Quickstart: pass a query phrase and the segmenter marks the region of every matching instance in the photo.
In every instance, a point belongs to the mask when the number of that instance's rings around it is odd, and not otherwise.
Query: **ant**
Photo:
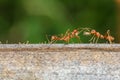
[[[109,41],[110,45],[114,39],[115,38],[110,35],[110,30],[107,30],[107,31],[106,35],[103,35],[96,31],[97,30],[92,29],[92,30],[88,32],[84,32],[84,35],[93,35],[91,39],[88,41],[92,41],[92,43],[97,43],[99,38],[101,39],[105,39]]]
[[[56,36],[51,36],[51,42],[58,41],[58,40],[67,42],[68,44],[71,38],[75,38],[79,39],[80,42],[80,37],[77,35],[79,35],[79,31],[76,29],[74,29],[71,33],[69,29],[68,29],[65,34],[64,36],[63,33],[60,37]]]

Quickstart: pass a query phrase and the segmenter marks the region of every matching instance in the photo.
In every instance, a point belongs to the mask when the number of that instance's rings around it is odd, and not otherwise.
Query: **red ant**
[[[58,40],[67,42],[68,44],[70,40],[70,39],[75,37],[76,38],[80,40],[80,37],[77,35],[79,35],[79,31],[76,29],[74,29],[71,33],[69,29],[68,29],[65,34],[66,35],[59,36],[61,37],[55,36],[51,36],[51,42],[58,41]]]
[[[92,34],[93,35],[91,39],[88,41],[92,41],[93,43],[97,43],[99,38],[101,39],[105,39],[109,41],[110,45],[114,39],[115,38],[110,35],[110,30],[107,30],[107,34],[105,36],[101,34],[95,30],[94,29],[89,32],[84,32],[84,35],[91,35]],[[96,38],[97,38],[97,39],[96,40]]]

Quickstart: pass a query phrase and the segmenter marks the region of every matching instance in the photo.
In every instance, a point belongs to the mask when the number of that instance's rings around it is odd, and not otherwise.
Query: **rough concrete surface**
[[[120,45],[116,44],[70,44],[66,45],[62,44],[1,44],[0,47],[0,80],[120,80]]]

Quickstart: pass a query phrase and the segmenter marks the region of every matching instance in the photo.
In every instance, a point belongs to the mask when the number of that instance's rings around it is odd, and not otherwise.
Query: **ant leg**
[[[90,43],[94,38],[95,36],[94,34],[90,40],[89,39]]]
[[[84,31],[84,30],[83,29],[78,32],[80,33]]]
[[[96,37],[94,35],[93,42],[94,44],[96,40]]]
[[[48,43],[50,43],[50,39],[49,41],[47,34],[46,36]]]
[[[74,42],[71,38],[71,43],[74,44]]]
[[[66,36],[70,31],[70,29],[68,29],[65,34],[64,36]]]
[[[80,33],[85,31],[89,31],[89,29],[83,28],[78,32]]]
[[[80,37],[78,36],[75,37],[77,38],[79,43],[81,43]]]
[[[110,39],[108,40],[111,45],[112,43],[112,41]]]
[[[90,41],[89,39],[90,43],[95,43],[96,38],[95,37],[94,35]]]
[[[57,41],[58,40],[52,40],[49,42],[48,49],[52,44],[53,43]]]
[[[69,40],[67,42],[69,45]]]
[[[55,43],[57,40],[53,40],[48,43],[50,44]]]
[[[69,44],[69,40],[65,41],[66,43],[64,44]]]
[[[55,41],[50,41],[49,44],[51,44]]]
[[[99,39],[99,38],[98,36],[95,43],[97,43]]]
[[[110,35],[110,30],[107,30],[107,32],[109,39],[108,40],[111,45],[112,43],[112,39],[110,38],[114,38]]]

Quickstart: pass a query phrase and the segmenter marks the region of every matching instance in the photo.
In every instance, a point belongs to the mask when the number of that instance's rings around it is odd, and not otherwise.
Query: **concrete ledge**
[[[120,80],[120,45],[118,44],[70,44],[66,45],[62,44],[1,44],[0,47],[0,80]]]

